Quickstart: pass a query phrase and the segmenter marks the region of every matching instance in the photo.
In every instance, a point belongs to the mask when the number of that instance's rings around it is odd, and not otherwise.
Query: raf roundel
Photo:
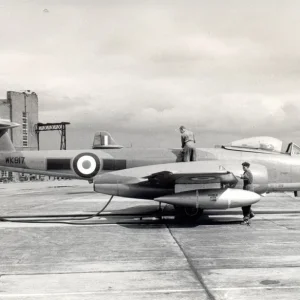
[[[95,154],[91,153],[82,153],[78,155],[77,155],[73,161],[73,168],[77,175],[81,177],[89,178],[93,177],[99,172],[100,168],[100,161],[98,157]]]

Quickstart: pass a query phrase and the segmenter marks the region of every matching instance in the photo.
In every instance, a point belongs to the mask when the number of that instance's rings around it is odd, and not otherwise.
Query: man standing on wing
[[[195,138],[193,132],[192,132],[188,130],[183,126],[180,126],[181,138],[183,153],[183,160],[184,162],[195,161],[197,160],[197,157],[195,143]]]

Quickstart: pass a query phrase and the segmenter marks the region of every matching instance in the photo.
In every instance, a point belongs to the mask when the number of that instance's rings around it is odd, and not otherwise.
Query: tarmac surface
[[[92,185],[82,181],[70,180],[45,182],[5,184],[0,184],[0,216],[9,218],[0,222],[0,299],[61,299],[190,299],[300,299],[300,198],[295,198],[290,194],[270,194],[252,207],[256,215],[250,226],[240,225],[241,217],[241,210],[213,211],[199,219],[194,225],[174,220],[172,216],[173,211],[170,206],[164,207],[162,220],[153,216],[159,205],[152,201],[118,198],[114,198],[102,215],[93,217],[108,202],[109,196],[94,193]]]

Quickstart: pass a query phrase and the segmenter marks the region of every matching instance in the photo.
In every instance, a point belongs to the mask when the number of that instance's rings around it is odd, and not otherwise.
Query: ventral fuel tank
[[[220,209],[235,208],[254,204],[260,200],[261,196],[254,192],[244,190],[236,189],[232,189],[231,188],[218,190],[217,189],[205,190],[199,190],[193,191],[174,194],[156,198],[154,200],[163,202],[168,203],[173,205],[194,207],[204,209]]]

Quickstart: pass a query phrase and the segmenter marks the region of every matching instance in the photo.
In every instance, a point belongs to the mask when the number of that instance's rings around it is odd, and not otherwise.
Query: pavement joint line
[[[217,291],[222,291],[239,290],[262,290],[269,289],[267,290],[274,289],[299,289],[300,291],[300,286],[275,286],[269,285],[267,286],[257,286],[239,287],[221,288],[212,288],[212,290]]]
[[[247,243],[243,241],[244,242],[234,243],[234,242],[226,244],[229,246],[238,246],[245,245],[245,244],[249,245],[252,243]],[[291,245],[295,244],[297,245],[300,243],[296,241],[292,241],[290,242],[282,242],[281,245]],[[200,246],[206,248],[206,247],[213,248],[218,248],[221,246],[217,245],[206,245],[204,244]],[[277,242],[275,241],[273,242],[271,241],[269,242],[263,242],[263,245],[275,245],[273,244]],[[191,246],[191,248],[196,248],[196,246]],[[268,255],[267,257],[269,257]]]
[[[43,293],[26,293],[20,294],[22,293],[16,294],[0,294],[0,298],[6,298],[11,297],[9,298],[22,297],[30,297],[53,296],[57,296],[78,295],[82,295],[105,294],[145,294],[174,293],[179,293],[186,292],[190,293],[195,292],[201,292],[205,290],[201,289],[176,289],[148,290],[133,290],[129,291],[123,290],[116,291],[108,289],[109,290],[97,291],[93,291],[71,292],[65,292]],[[214,291],[247,290],[257,290],[274,289],[278,290],[283,289],[299,289],[300,291],[300,286],[265,286],[263,287],[243,287],[221,288],[213,288]]]
[[[212,293],[211,293],[209,289],[205,283],[203,277],[198,273],[191,260],[186,253],[179,242],[173,234],[170,227],[169,228],[168,224],[165,225],[169,232],[171,236],[183,254],[191,270],[196,278],[203,288],[207,295],[209,299],[214,300],[216,300]]]
[[[172,293],[176,293],[189,292],[187,293],[203,291],[203,289],[174,289],[152,290],[134,290],[130,291],[122,290],[116,291],[108,289],[109,290],[97,291],[74,292],[46,293],[38,293],[34,294],[30,293],[16,294],[0,294],[0,300],[3,296],[5,298],[12,297],[10,298],[21,297],[31,297],[52,296],[58,296],[77,295],[83,295],[104,294],[108,294],[106,293],[113,294],[147,294]]]
[[[3,273],[0,277],[4,277],[21,276],[35,276],[54,275],[60,275],[81,274],[93,274],[114,273],[135,273],[133,272],[139,273],[143,272],[148,273],[158,273],[162,272],[166,273],[167,272],[186,271],[190,271],[190,269],[180,269],[176,268],[178,269],[171,269],[151,270],[128,270],[108,271],[80,271],[60,272],[49,272],[41,273],[43,272],[35,273],[21,273],[7,274]]]
[[[245,256],[241,257],[236,256],[232,257],[210,257],[209,260],[214,261],[217,260],[232,260],[233,258],[236,259],[240,260],[249,259],[268,258],[274,258],[279,259],[277,258],[281,256],[273,256],[275,257],[269,256]],[[195,261],[199,261],[204,260],[204,261],[208,260],[207,258],[194,258],[191,260]],[[300,255],[296,255],[298,256],[284,256],[287,257],[295,257],[299,258],[300,256]],[[0,266],[2,266],[1,264]],[[258,268],[260,268],[259,266]],[[299,262],[300,264],[300,261]]]
[[[291,228],[285,226],[280,224],[278,224],[274,221],[271,219],[267,219],[263,217],[260,218],[264,221],[268,221],[279,227],[285,228],[287,230],[291,230]]]
[[[214,271],[219,270],[223,270],[221,271],[228,270],[237,270],[244,269],[246,268],[247,270],[254,269],[270,269],[287,268],[300,268],[300,266],[290,265],[269,266],[262,267],[252,266],[254,267],[250,266],[240,265],[241,266],[234,265],[236,266],[231,268],[229,267],[217,267],[211,266],[200,268],[198,269],[201,270],[203,273],[203,271],[207,271],[214,270]]]
[[[33,266],[31,265],[38,266],[53,266],[53,263],[22,263],[18,264],[0,264],[0,267],[12,267],[29,266]],[[146,256],[148,257],[135,259],[130,260],[126,259],[122,260],[118,260],[119,262],[126,263],[140,262],[141,260],[146,261],[150,260],[155,259],[158,257],[156,256]],[[68,262],[64,263],[56,262],[55,265],[58,266],[74,266],[74,262]],[[178,259],[180,259],[180,257],[175,257],[171,259],[167,257],[162,258],[164,261],[169,260],[173,262],[178,262]],[[87,264],[84,262],[76,262],[75,266],[82,265],[86,266]],[[113,261],[115,260],[103,260],[100,262],[105,263],[115,262]],[[90,266],[100,265],[102,264],[94,263],[89,263]],[[1,274],[0,277],[1,279]]]

